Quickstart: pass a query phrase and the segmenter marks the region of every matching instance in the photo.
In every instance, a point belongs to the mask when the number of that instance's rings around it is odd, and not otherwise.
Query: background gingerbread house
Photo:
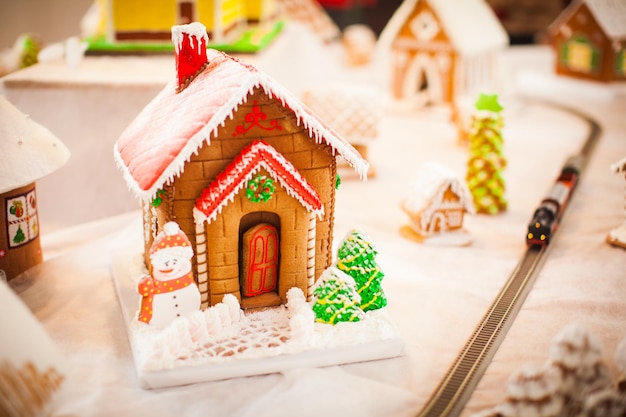
[[[438,163],[427,163],[420,169],[408,195],[402,203],[402,208],[409,217],[411,230],[423,237],[453,231],[462,229],[465,212],[474,213],[472,198],[464,183],[460,180],[452,170]]]
[[[369,165],[352,146],[316,117],[290,93],[274,81],[253,67],[214,50],[206,50],[206,34],[198,23],[181,27],[177,47],[179,81],[168,84],[123,133],[115,146],[115,157],[130,187],[144,202],[144,223],[146,254],[155,236],[167,221],[176,221],[195,245],[194,274],[202,295],[202,308],[221,302],[224,294],[234,294],[246,308],[286,303],[286,292],[293,287],[300,287],[307,296],[315,281],[331,263],[337,158],[342,157],[364,177]],[[187,69],[185,56],[194,60]]]
[[[626,81],[626,2],[622,1],[588,0],[574,0],[547,29],[555,52],[555,71],[559,74],[585,79],[600,81]]]
[[[103,3],[102,8],[108,16],[106,25],[107,35],[109,42],[139,42],[162,41],[169,42],[171,34],[170,30],[173,25],[189,23],[193,21],[200,21],[206,26],[212,43],[218,43],[231,42],[240,37],[249,24],[256,24],[269,22],[276,19],[278,15],[276,0],[195,0],[183,1],[161,0],[99,0]]]
[[[299,23],[309,28],[321,38],[325,42],[330,42],[339,38],[341,32],[336,24],[318,2],[317,0],[277,0],[281,15],[290,21]]]
[[[0,206],[2,211],[0,215],[0,280],[10,280],[31,267],[43,261],[40,240],[40,230],[36,188],[36,181],[61,167],[70,158],[69,150],[46,128],[38,124],[22,113],[0,95]]]
[[[606,239],[612,245],[621,247],[626,248],[626,189],[625,187],[624,212],[624,222],[610,231]],[[611,171],[615,173],[622,173],[626,176],[626,157],[622,158],[622,159],[611,165]]]
[[[302,97],[303,102],[327,123],[353,145],[358,151],[370,164],[369,177],[374,177],[375,171],[369,158],[369,146],[378,138],[383,109],[383,104],[380,99],[381,93],[377,88],[368,85],[352,84],[337,84],[332,84],[316,86],[305,91]]]
[[[383,31],[379,40],[380,47],[391,51],[390,61],[392,65],[390,79],[393,98],[411,107],[423,107],[429,105],[452,105],[459,94],[473,95],[481,90],[496,90],[498,78],[498,55],[508,44],[508,37],[504,29],[488,4],[483,0],[405,0],[394,14]]]

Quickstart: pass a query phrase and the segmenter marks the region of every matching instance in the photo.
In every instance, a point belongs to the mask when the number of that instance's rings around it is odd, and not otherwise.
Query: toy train
[[[526,240],[528,246],[547,246],[549,243],[558,226],[559,222],[571,195],[578,181],[580,173],[583,167],[584,159],[581,155],[576,155],[568,159],[563,167],[559,176],[547,195],[541,202],[539,206],[535,211],[529,224]]]

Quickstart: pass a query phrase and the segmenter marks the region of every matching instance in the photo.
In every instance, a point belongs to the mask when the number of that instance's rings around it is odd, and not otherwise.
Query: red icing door
[[[243,236],[243,260],[242,293],[244,297],[251,297],[276,290],[277,282],[278,254],[279,250],[278,233],[275,227],[267,223],[261,223],[247,230]]]

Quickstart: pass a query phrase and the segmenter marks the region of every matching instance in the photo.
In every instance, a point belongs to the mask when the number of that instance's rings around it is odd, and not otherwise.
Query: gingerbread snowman
[[[145,323],[157,326],[165,326],[178,317],[182,317],[200,309],[201,296],[193,277],[192,266],[193,249],[189,240],[176,222],[168,222],[163,226],[163,230],[157,236],[150,249],[150,261],[152,268],[152,275],[146,275],[141,278],[138,284],[138,292],[142,297],[138,320]]]

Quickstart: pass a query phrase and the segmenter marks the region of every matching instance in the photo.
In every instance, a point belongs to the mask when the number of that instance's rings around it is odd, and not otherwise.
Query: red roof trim
[[[243,149],[235,158],[202,193],[196,201],[195,208],[206,220],[212,221],[225,205],[232,200],[237,192],[244,187],[246,181],[262,167],[286,189],[287,193],[298,200],[307,209],[318,214],[323,214],[323,205],[319,195],[308,181],[298,173],[294,166],[275,149],[264,141],[255,141]]]

